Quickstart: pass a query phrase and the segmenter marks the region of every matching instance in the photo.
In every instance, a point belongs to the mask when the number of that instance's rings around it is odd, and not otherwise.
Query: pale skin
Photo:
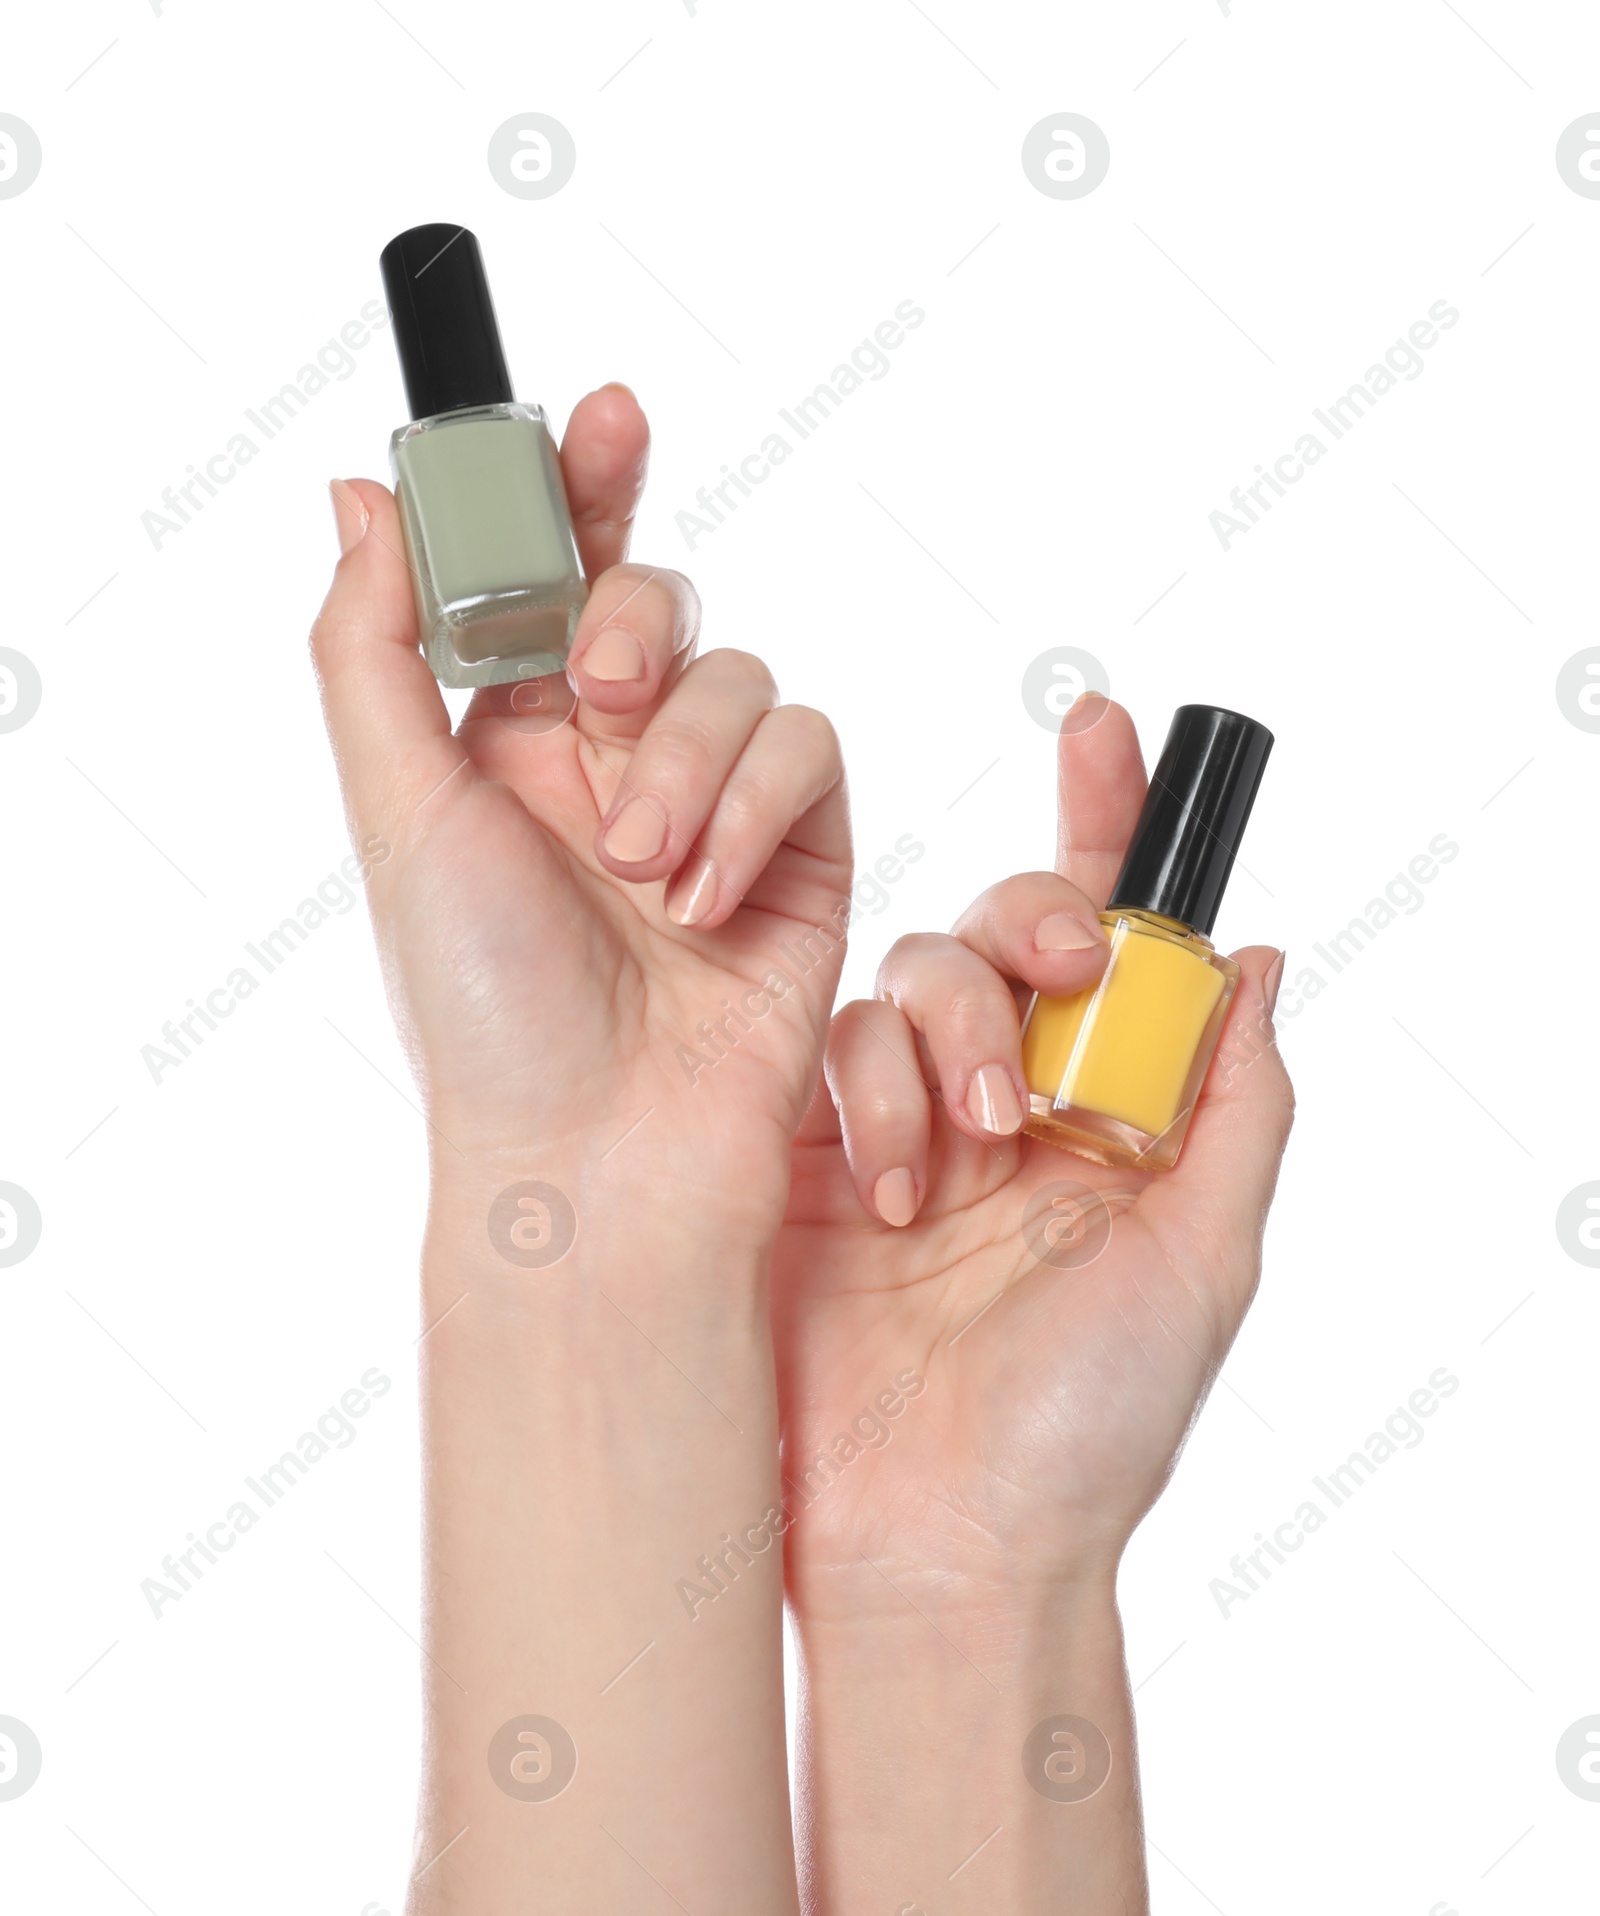
[[[1113,1588],[1120,1549],[1157,1492],[1248,1302],[1291,1100],[1269,1029],[1276,953],[1250,949],[1225,1047],[1249,1065],[1213,1073],[1178,1171],[1156,1179],[1111,1172],[1018,1138],[1018,992],[1088,983],[1105,960],[1094,924],[1144,785],[1130,721],[1114,706],[1074,712],[1063,735],[1061,871],[1009,881],[981,899],[949,939],[904,940],[884,965],[878,999],[830,1018],[851,872],[843,777],[833,731],[817,713],[785,705],[751,653],[695,653],[699,601],[677,573],[625,563],[649,434],[627,389],[606,386],[574,409],[561,458],[591,592],[572,654],[575,717],[551,730],[507,687],[478,693],[456,729],[420,652],[394,500],[372,480],[334,485],[342,558],[312,641],[353,834],[388,847],[368,886],[391,1002],[429,1117],[432,1201],[423,1261],[427,1738],[409,1916],[687,1908],[699,1916],[921,1909],[1136,1911],[1145,1907],[1136,1774]],[[1028,1198],[1056,1179],[1117,1195],[1109,1244],[1086,1271],[1040,1269],[1020,1230]],[[1027,1787],[1021,1745],[1036,1723],[1067,1712],[1099,1726],[1112,1766],[1094,1797],[1066,1805]],[[855,1462],[774,1541],[787,1478],[909,1370],[926,1382]],[[557,1261],[518,1264],[490,1228],[495,1202],[529,1182],[561,1194],[553,1215],[576,1229]],[[784,1763],[779,1618],[785,1569],[805,1661],[798,1883]],[[521,1717],[554,1720],[560,1732],[509,1766]],[[532,1802],[509,1779],[566,1786]]]
[[[555,730],[527,729],[509,687],[480,692],[457,729],[421,656],[395,501],[366,479],[333,488],[342,557],[312,641],[353,834],[389,846],[368,887],[392,1005],[426,1105],[433,1168],[423,1263],[427,1743],[410,1912],[606,1912],[672,1896],[701,1916],[794,1909],[796,1898],[782,1728],[780,1552],[757,1553],[735,1596],[692,1621],[675,1588],[735,1525],[753,1525],[779,1496],[766,1267],[786,1199],[790,1142],[816,1082],[843,946],[815,940],[849,892],[850,854],[842,770],[833,730],[817,712],[780,704],[768,670],[748,651],[695,652],[699,602],[681,575],[623,562],[647,457],[647,427],[631,393],[609,386],[575,408],[561,456],[591,593],[572,651],[576,716]],[[558,1189],[577,1227],[565,1257],[533,1269],[507,1260],[488,1232],[495,1199],[528,1181]],[[490,1751],[495,1734],[524,1716],[554,1719],[577,1752],[571,1783],[546,1801],[523,1800],[504,1784],[560,1778],[562,1738]],[[731,1002],[749,1006],[738,1077],[727,1061],[694,1074],[677,1056]],[[779,954],[810,934],[810,967]],[[761,985],[781,965],[789,988],[764,994]]]
[[[982,895],[949,935],[902,939],[883,962],[876,997],[839,1012],[828,1045],[827,1084],[802,1130],[773,1281],[786,1482],[793,1483],[907,1365],[927,1383],[880,1428],[796,1520],[786,1539],[789,1589],[803,1661],[801,1864],[804,1908],[821,1916],[871,1909],[1102,1915],[1147,1909],[1132,1721],[1115,1600],[1117,1563],[1132,1531],[1158,1495],[1257,1286],[1262,1230],[1294,1104],[1270,1025],[1283,955],[1263,946],[1234,953],[1244,975],[1178,1167],[1160,1174],[1108,1169],[1018,1133],[1026,1105],[1018,1017],[1033,989],[1064,995],[1094,981],[1107,957],[1099,921],[1147,783],[1132,722],[1121,708],[1091,696],[1069,713],[1060,740],[1057,870],[1015,876]],[[1090,1798],[1063,1802],[1030,1785],[1023,1747],[1034,1726],[1061,1714],[1089,1719],[1110,1748],[1110,1775]],[[1041,1264],[1022,1225],[1060,1183],[1086,1191],[1089,1263]],[[1053,1773],[1070,1780],[1083,1755],[1068,1743]]]

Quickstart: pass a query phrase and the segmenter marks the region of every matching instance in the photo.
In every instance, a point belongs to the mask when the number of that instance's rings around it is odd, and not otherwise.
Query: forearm
[[[889,1565],[895,1588],[865,1563],[858,1570],[827,1573],[836,1588],[817,1612],[796,1618],[802,1653],[800,1869],[807,1916],[1060,1916],[1142,1916],[1148,1907],[1132,1714],[1111,1576],[1025,1609],[963,1610]]]
[[[761,1544],[760,1519],[778,1500],[772,1369],[761,1256],[717,1252],[714,1231],[663,1215],[645,1192],[580,1198],[578,1236],[560,1261],[522,1267],[495,1250],[485,1220],[496,1193],[514,1178],[456,1176],[435,1195],[424,1262],[424,1395],[427,1747],[411,1916],[508,1916],[536,1905],[554,1916],[598,1916],[668,1897],[701,1916],[780,1916],[796,1907],[783,1732],[780,1550]],[[562,1735],[515,1719],[551,1719]]]

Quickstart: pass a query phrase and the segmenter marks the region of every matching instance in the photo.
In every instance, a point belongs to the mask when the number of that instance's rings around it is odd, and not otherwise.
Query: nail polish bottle
[[[1107,908],[1100,916],[1111,946],[1106,968],[1096,984],[1070,997],[1035,996],[1023,1035],[1023,1070],[1031,1092],[1027,1133],[1103,1164],[1165,1170],[1176,1162],[1240,973],[1208,940],[1273,741],[1267,728],[1230,710],[1192,705],[1177,710]]]
[[[424,651],[436,678],[449,687],[484,686],[561,674],[587,593],[555,446],[542,408],[515,401],[479,246],[473,233],[457,226],[431,223],[402,232],[382,251],[381,268],[412,419],[391,437],[391,460]]]

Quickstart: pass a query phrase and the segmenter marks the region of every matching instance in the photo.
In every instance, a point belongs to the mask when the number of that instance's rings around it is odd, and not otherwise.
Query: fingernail
[[[628,801],[607,830],[603,842],[607,854],[619,862],[642,863],[654,859],[661,851],[666,841],[667,825],[659,801],[651,801],[640,796]]]
[[[989,1064],[980,1068],[971,1081],[966,1099],[967,1114],[975,1126],[994,1135],[1009,1136],[1020,1130],[1023,1114],[1008,1072],[1000,1064]]]
[[[1089,923],[1073,914],[1063,911],[1048,916],[1040,922],[1034,935],[1035,948],[1042,952],[1061,952],[1087,949],[1104,942],[1104,933],[1098,922]]]
[[[1067,712],[1061,728],[1064,732],[1079,733],[1090,729],[1104,717],[1109,708],[1109,701],[1105,693],[1090,689],[1081,694]]]
[[[644,648],[637,635],[624,625],[613,624],[604,626],[576,660],[577,669],[598,680],[609,682],[636,681],[644,675],[646,660]]]
[[[333,479],[329,483],[341,556],[347,555],[364,536],[370,523],[369,514],[359,495],[343,480]]]
[[[883,1222],[895,1228],[904,1228],[915,1216],[917,1205],[915,1177],[909,1168],[900,1167],[884,1172],[877,1180],[873,1188],[873,1205]]]
[[[716,900],[718,882],[717,875],[708,863],[701,861],[700,870],[683,873],[670,889],[666,901],[667,914],[672,921],[683,927],[691,927],[703,921],[709,914]]]
[[[1263,977],[1263,997],[1266,1015],[1272,1018],[1277,1000],[1286,958],[1286,953],[1280,950]]]
[[[624,393],[637,404],[637,396],[629,386],[620,381],[612,380],[605,383],[601,390],[615,390]]]

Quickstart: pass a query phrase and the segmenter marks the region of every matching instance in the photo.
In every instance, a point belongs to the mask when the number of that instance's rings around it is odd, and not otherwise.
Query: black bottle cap
[[[1141,910],[1174,919],[1205,936],[1211,931],[1272,745],[1274,735],[1258,722],[1223,708],[1187,704],[1176,711],[1108,907]]]
[[[430,223],[403,231],[382,250],[380,263],[412,420],[463,408],[508,403],[514,397],[480,249],[474,235],[462,226]]]

